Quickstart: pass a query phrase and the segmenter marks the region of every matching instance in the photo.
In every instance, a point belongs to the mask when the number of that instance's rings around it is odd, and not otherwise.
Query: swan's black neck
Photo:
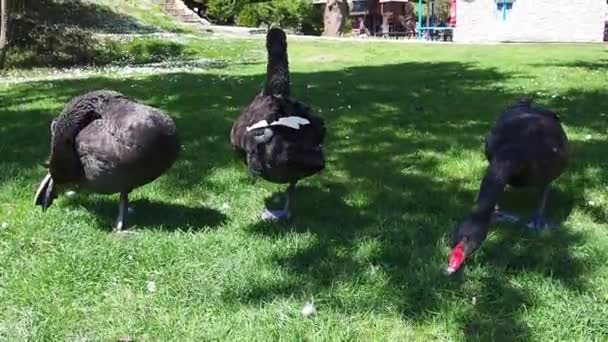
[[[509,163],[494,161],[490,165],[482,181],[474,213],[483,217],[487,216],[489,218],[493,211],[500,195],[504,191],[510,171],[510,165]]]
[[[280,95],[286,97],[290,95],[290,84],[289,75],[288,58],[286,49],[276,49],[273,47],[269,47],[267,70],[267,78],[263,94],[266,95]]]
[[[80,159],[76,151],[75,143],[76,137],[82,129],[95,120],[101,117],[100,113],[108,101],[112,98],[125,98],[121,94],[110,91],[95,91],[76,98],[69,103],[54,123],[49,161],[49,169],[54,181],[58,184],[78,181],[82,173]]]
[[[460,224],[454,233],[453,242],[454,248],[451,255],[448,270],[450,274],[459,269],[465,259],[477,250],[486,238],[494,209],[500,195],[504,190],[509,176],[512,171],[510,162],[502,162],[492,161],[482,181],[476,205],[474,209],[465,221]],[[460,253],[465,253],[463,257]]]
[[[57,184],[73,182],[78,180],[82,173],[80,159],[77,153],[75,145],[76,137],[81,130],[92,121],[96,119],[95,112],[91,111],[85,112],[76,112],[71,115],[60,117],[55,126],[51,144],[51,150],[49,160],[49,170]]]

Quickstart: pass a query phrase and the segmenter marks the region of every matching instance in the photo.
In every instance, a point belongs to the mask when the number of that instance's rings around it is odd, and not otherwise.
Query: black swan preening
[[[76,185],[95,193],[106,194],[120,193],[119,212],[115,229],[120,230],[126,227],[129,192],[156,179],[172,166],[180,151],[176,128],[172,119],[162,111],[133,101],[118,92],[107,90],[100,90],[87,93],[72,99],[51,125],[51,143],[50,154],[47,164],[49,172],[40,185],[35,196],[35,204],[41,206],[44,212],[51,204],[56,196],[56,186],[66,184]]]
[[[314,115],[308,106],[291,98],[289,76],[286,35],[281,29],[275,28],[268,31],[266,45],[268,53],[267,79],[263,90],[242,113],[233,126],[231,132],[231,143],[252,174],[274,183],[289,183],[287,200],[282,210],[273,210],[265,209],[261,219],[268,220],[288,219],[290,217],[289,204],[293,197],[296,183],[301,179],[312,175],[322,170],[325,164],[322,148],[325,132],[324,123],[322,119]]]
[[[528,223],[528,227],[537,230],[555,226],[546,219],[544,215],[551,183],[563,173],[569,160],[568,140],[557,115],[551,111],[531,104],[531,99],[522,99],[509,107],[499,118],[486,140],[485,153],[489,166],[482,181],[476,205],[472,212],[455,230],[452,241],[453,249],[447,270],[449,274],[456,272],[467,257],[477,250],[486,237],[492,217],[500,218],[502,213],[494,211],[497,202],[506,185],[517,187],[537,187],[542,190],[541,200],[535,214]],[[501,217],[513,217],[515,216],[506,214]]]

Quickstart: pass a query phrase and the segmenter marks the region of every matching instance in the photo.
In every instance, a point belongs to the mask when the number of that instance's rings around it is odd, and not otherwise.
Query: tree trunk
[[[427,11],[426,22],[426,26],[429,27],[430,25],[430,21],[432,9],[431,1],[428,1],[427,4]]]
[[[323,35],[327,36],[336,37],[341,36],[344,32],[345,23],[348,18],[349,14],[349,6],[347,0],[327,0],[326,2],[324,14],[324,31]]]
[[[7,50],[8,46],[8,38],[9,8],[8,0],[0,0],[0,70],[3,70],[5,65],[6,55]]]

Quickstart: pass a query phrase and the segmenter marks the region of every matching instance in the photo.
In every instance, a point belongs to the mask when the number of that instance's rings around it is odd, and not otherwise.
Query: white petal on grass
[[[8,223],[7,222],[3,222],[1,225],[2,229],[4,229],[8,227]]]
[[[301,312],[306,317],[308,317],[316,314],[318,312],[317,311],[314,304],[314,299],[310,299],[312,300],[307,301],[304,306]]]
[[[595,202],[591,200],[590,200],[586,203],[590,206],[594,206],[595,204]]]
[[[375,265],[371,264],[369,266],[369,272],[371,276],[372,274],[372,276],[376,274],[379,268],[380,267]]]
[[[67,197],[71,197],[77,194],[76,193],[76,192],[72,190],[67,191],[65,194]]]
[[[592,136],[588,134],[589,135],[586,135],[585,139],[588,140],[589,140],[593,137]]]
[[[154,281],[148,281],[146,286],[148,291],[153,293],[157,291],[157,289],[156,285]]]

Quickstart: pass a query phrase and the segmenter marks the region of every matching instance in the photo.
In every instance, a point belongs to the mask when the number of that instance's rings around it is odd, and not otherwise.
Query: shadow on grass
[[[539,205],[542,193],[542,189],[538,188],[519,188],[507,187],[499,202],[500,209],[513,213],[519,216],[521,220],[517,225],[523,227],[535,212]],[[549,196],[545,213],[548,219],[557,224],[563,224],[570,215],[573,208],[576,194],[568,189],[565,190],[557,186],[560,184],[560,179],[555,181]]]
[[[465,272],[461,277],[447,278],[442,273],[447,261],[447,234],[469,211],[477,193],[463,185],[478,168],[467,164],[466,152],[483,160],[483,139],[497,116],[509,102],[524,94],[506,92],[498,84],[518,75],[505,75],[493,69],[480,69],[465,63],[406,63],[395,65],[352,67],[343,70],[313,73],[292,73],[294,95],[312,105],[326,121],[328,132],[326,147],[327,171],[299,184],[293,205],[294,221],[286,224],[254,224],[246,229],[251,233],[281,241],[295,234],[310,234],[315,238],[312,244],[291,254],[276,253],[271,260],[287,275],[281,280],[240,290],[235,296],[246,303],[258,304],[304,292],[318,295],[336,310],[344,312],[366,312],[393,307],[406,319],[420,321],[431,319],[448,306],[459,305],[470,280],[480,283],[474,294],[481,299],[478,304],[463,306],[458,321],[465,337],[472,339],[525,339],[532,335],[522,317],[531,295],[508,280],[516,272],[526,272],[557,281],[572,289],[584,288],[586,276],[592,273],[584,256],[571,252],[584,237],[565,226],[553,235],[536,236],[510,226],[495,227],[496,231],[469,265],[487,264],[482,275]],[[159,182],[162,192],[169,194],[185,193],[198,184],[215,185],[205,177],[213,170],[238,164],[229,145],[229,133],[233,120],[258,91],[265,75],[226,78],[212,75],[179,73],[131,80],[96,78],[84,80],[55,81],[52,88],[45,82],[29,84],[29,91],[19,89],[0,94],[0,103],[9,107],[17,107],[34,99],[56,99],[61,102],[91,89],[112,88],[167,111],[175,118],[184,146],[180,161]],[[573,140],[574,159],[569,173],[557,181],[558,188],[549,203],[549,211],[554,219],[565,221],[586,185],[598,183],[607,176],[604,159],[605,142],[595,145]],[[8,161],[14,166],[5,176],[9,179],[19,170],[28,169],[46,156],[47,141],[39,136],[49,128],[37,121],[44,112],[29,112],[22,119],[14,108],[0,115],[3,144],[12,148]],[[557,110],[571,129],[601,129],[604,119],[593,114],[607,109],[600,93],[573,92],[568,94],[574,101],[544,98],[539,102]],[[140,209],[137,204],[133,223],[149,222],[152,226],[168,219],[168,226],[181,226],[190,221],[195,227],[221,225],[223,218],[210,210],[149,204]],[[537,205],[537,196],[526,196],[526,192],[509,191],[504,199],[504,209],[529,210]],[[99,216],[114,220],[118,202],[104,200],[85,204],[92,210],[101,210]],[[357,299],[345,298],[334,290],[342,284],[350,285]],[[458,172],[445,164],[454,160],[463,160],[465,172]],[[599,168],[599,177],[591,178],[585,174],[591,168]],[[242,165],[243,180],[247,171]]]
[[[294,206],[294,223],[277,225],[257,224],[250,228],[252,232],[280,238],[294,233],[313,233],[316,237],[316,244],[294,255],[276,257],[276,264],[294,276],[290,280],[262,288],[254,288],[243,297],[244,302],[267,302],[278,296],[288,297],[303,291],[324,296],[343,312],[364,312],[397,305],[404,317],[423,321],[453,300],[452,294],[463,290],[467,277],[448,278],[443,275],[447,254],[439,242],[470,209],[477,193],[463,190],[456,179],[445,180],[435,171],[443,166],[441,154],[456,154],[460,151],[476,151],[483,158],[482,142],[492,123],[507,103],[524,94],[505,93],[493,87],[493,83],[505,80],[505,76],[489,70],[477,71],[464,65],[434,64],[421,66],[404,64],[379,68],[351,68],[333,78],[342,80],[343,90],[336,89],[340,96],[332,99],[334,112],[327,113],[326,106],[322,115],[331,121],[328,146],[328,173],[344,173],[348,183],[331,185],[324,192],[325,180],[310,181],[321,185],[316,191],[300,191]],[[592,272],[584,258],[572,252],[584,239],[580,233],[573,233],[565,226],[553,234],[539,236],[514,227],[496,227],[497,237],[488,242],[470,264],[489,263],[488,274],[477,280],[483,284],[476,294],[483,301],[466,311],[461,321],[462,331],[466,339],[510,339],[531,337],[530,329],[521,318],[532,299],[525,290],[510,283],[508,277],[516,272],[532,273],[561,282],[571,289],[584,290],[586,276]],[[366,282],[360,278],[370,272],[370,267],[378,267],[391,276],[381,292],[357,293],[357,301],[341,306],[343,299],[332,293],[337,284]],[[583,184],[578,182],[564,191],[559,186],[570,181],[565,175],[552,195],[548,210],[552,218],[561,223],[568,218]],[[501,202],[507,209],[531,213],[538,204],[538,193],[533,190],[507,192]],[[308,84],[318,84],[328,98],[334,95],[323,73],[310,75],[295,75]],[[593,127],[601,123],[586,116],[576,116],[566,123],[572,127]],[[361,261],[356,255],[370,240],[378,243],[377,251]],[[582,103],[547,103],[546,99],[540,99],[542,103],[569,111],[582,107]],[[599,100],[588,94],[568,94],[584,101],[585,106],[597,104]],[[601,154],[586,155],[587,163],[598,164]],[[347,111],[337,109],[347,105],[358,110],[356,119]],[[573,170],[580,171],[590,165],[579,165],[575,154]],[[351,89],[362,90],[341,103]],[[305,94],[306,99],[323,98],[321,94]],[[408,79],[394,79],[402,72]],[[366,194],[356,193],[366,187]]]
[[[73,27],[77,26],[81,29],[90,30],[101,33],[144,33],[159,32],[158,28],[141,23],[134,17],[114,11],[107,6],[85,1],[76,0],[60,2],[51,0],[38,0],[31,4],[28,4],[28,8],[15,19],[15,29],[36,29],[41,26],[56,27],[60,26]],[[21,37],[18,33],[17,38]]]
[[[129,205],[133,208],[134,212],[129,214],[127,230],[152,229],[156,229],[169,232],[178,231],[204,231],[217,228],[226,222],[227,217],[219,211],[214,209],[202,206],[198,207],[194,207],[171,203],[150,201],[146,199],[131,201]],[[97,197],[94,201],[83,195],[79,195],[67,202],[70,204],[83,206],[87,210],[95,213],[100,222],[100,227],[109,231],[114,224],[118,213],[118,199],[112,200],[108,198],[101,198]]]
[[[530,65],[537,67],[557,67],[578,68],[582,68],[591,71],[605,70],[608,66],[608,60],[604,59],[592,62],[586,61],[565,62],[561,63],[534,63]]]
[[[461,326],[461,332],[465,341],[481,341],[485,340],[500,341],[526,340],[531,338],[529,328],[517,317],[524,313],[525,307],[531,304],[532,300],[527,293],[518,288],[511,285],[507,276],[495,274],[480,278],[481,288],[478,295],[474,296],[476,303],[472,305],[473,309],[466,311],[459,319]]]

